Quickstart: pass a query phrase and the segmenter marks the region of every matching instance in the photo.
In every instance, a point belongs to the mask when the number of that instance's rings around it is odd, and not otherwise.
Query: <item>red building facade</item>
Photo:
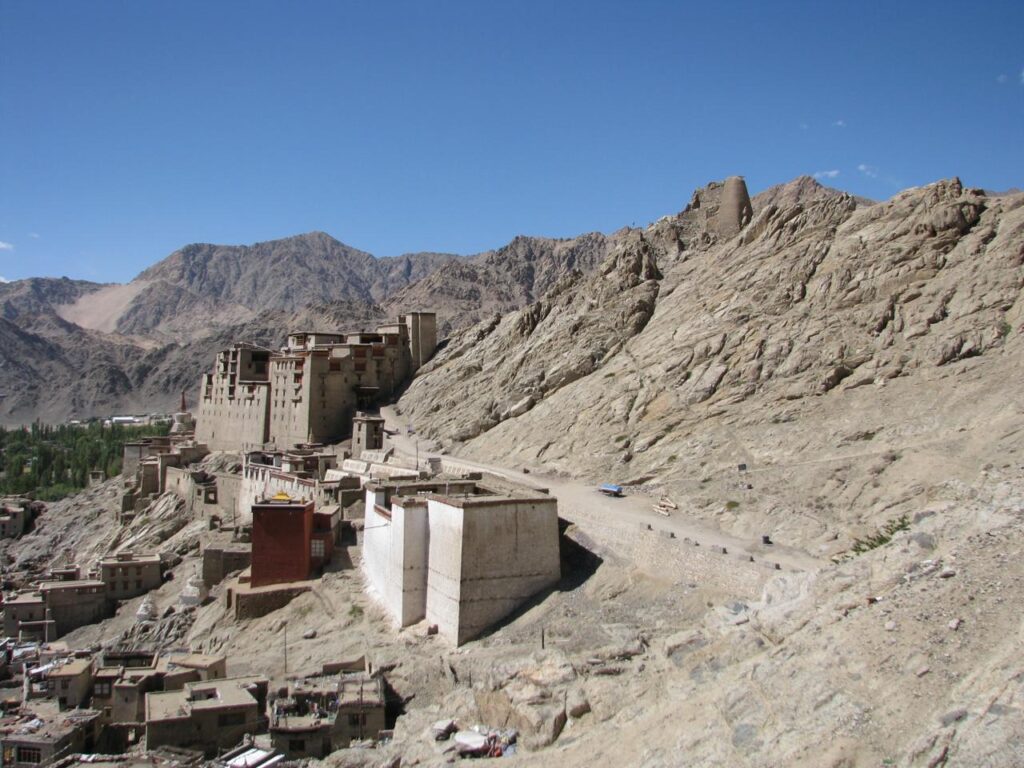
[[[310,501],[296,501],[283,494],[253,505],[251,578],[250,583],[254,587],[309,579],[311,574],[311,544],[313,536],[314,503]]]

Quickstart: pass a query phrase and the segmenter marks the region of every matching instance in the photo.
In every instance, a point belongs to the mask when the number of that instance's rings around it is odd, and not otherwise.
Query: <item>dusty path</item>
[[[433,442],[407,435],[407,420],[396,412],[393,405],[381,408],[386,428],[395,431],[386,439],[396,452],[408,457],[417,456],[422,464],[429,458],[443,458],[447,464],[455,464],[469,471],[485,471],[531,487],[548,489],[558,498],[560,516],[575,523],[589,519],[605,524],[620,525],[626,535],[635,535],[648,524],[656,531],[670,531],[679,539],[690,538],[705,546],[724,547],[731,553],[748,555],[778,563],[787,570],[816,570],[827,563],[799,549],[783,547],[776,544],[766,547],[758,541],[746,540],[731,536],[705,524],[687,518],[682,510],[676,510],[668,518],[652,510],[658,499],[646,494],[631,494],[621,498],[610,498],[598,493],[593,485],[571,479],[534,472],[528,475],[519,470],[486,464],[438,452]]]

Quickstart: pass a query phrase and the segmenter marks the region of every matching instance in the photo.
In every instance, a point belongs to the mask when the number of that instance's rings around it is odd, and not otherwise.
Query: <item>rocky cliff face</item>
[[[719,218],[722,184],[700,191],[686,211],[634,235],[595,275],[571,279],[533,306],[457,333],[404,395],[401,404],[422,434],[482,459],[635,483],[655,483],[687,495],[697,512],[746,533],[781,526],[826,548],[834,537],[852,535],[872,504],[884,504],[879,473],[893,478],[888,494],[909,503],[957,466],[956,446],[993,428],[1009,430],[1022,416],[1006,412],[1007,391],[998,384],[1020,365],[1024,275],[1024,196],[993,198],[953,180],[906,191],[886,203],[864,207],[851,197],[799,181],[762,199],[755,216],[732,236]],[[742,463],[765,471],[749,494],[722,481],[724,470]],[[806,487],[787,489],[784,466],[811,461]],[[907,448],[933,440],[938,451],[930,460],[910,457]],[[1007,446],[971,447],[993,457]]]
[[[550,238],[518,237],[503,248],[462,260],[446,262],[428,276],[396,294],[385,303],[397,313],[404,307],[413,306],[430,309],[438,313],[439,327],[443,335],[493,316],[511,311],[533,303],[570,275],[591,273],[614,247],[622,233],[608,237],[599,233],[591,233],[574,238],[559,240]]]

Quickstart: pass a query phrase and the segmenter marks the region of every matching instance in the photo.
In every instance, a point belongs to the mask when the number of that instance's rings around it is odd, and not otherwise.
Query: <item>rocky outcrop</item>
[[[446,263],[428,276],[391,297],[384,305],[394,314],[410,306],[428,308],[437,312],[440,331],[445,335],[498,314],[504,314],[535,302],[572,275],[592,273],[615,247],[622,233],[608,237],[599,233],[591,233],[570,239],[557,239],[519,236],[502,248],[465,259]]]
[[[917,498],[949,472],[969,471],[952,447],[980,424],[997,420],[1010,433],[1014,422],[994,381],[1012,376],[1021,359],[1024,196],[991,198],[952,179],[901,193],[888,202],[865,207],[849,196],[796,183],[794,190],[779,190],[733,238],[724,237],[717,220],[723,184],[700,191],[684,213],[661,220],[624,243],[613,271],[577,278],[529,308],[457,335],[407,391],[400,406],[415,417],[418,432],[477,459],[584,475],[660,483],[694,499],[696,509],[746,533],[766,524],[826,543],[840,520],[852,535],[864,505]],[[734,492],[716,480],[717,468],[739,465],[805,463],[809,484],[787,489],[781,468],[758,478],[756,501],[722,510]],[[923,443],[943,454],[923,464],[904,459],[905,450]],[[836,449],[854,429],[851,418],[872,435],[866,445]],[[630,266],[644,247],[659,271],[641,276]],[[779,517],[808,498],[817,499],[807,515]],[[1001,447],[978,444],[975,455],[995,460]],[[970,360],[987,372],[971,375]],[[530,408],[512,408],[530,396]],[[773,424],[808,424],[786,430]]]
[[[445,349],[412,384],[404,401],[412,419],[446,440],[469,441],[503,421],[522,417],[539,401],[593,373],[646,325],[654,309],[661,276],[657,263],[658,248],[639,233],[629,233],[589,279],[577,273],[557,284],[539,301],[528,308],[466,330],[450,339]],[[454,386],[447,392],[435,385],[442,380],[450,380]]]

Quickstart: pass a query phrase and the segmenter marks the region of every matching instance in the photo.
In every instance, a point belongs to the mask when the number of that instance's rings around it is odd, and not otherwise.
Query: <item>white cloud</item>
[[[862,163],[857,166],[857,170],[867,176],[871,178],[877,178],[879,171],[877,167]]]
[[[14,245],[6,242],[0,241],[0,250],[14,250]]]
[[[32,233],[29,233],[29,237],[33,239],[39,239],[40,237],[39,233],[34,232],[30,232]]]
[[[6,283],[11,282],[2,276],[0,276],[0,283]]]
[[[845,128],[847,124],[846,124],[845,120],[841,119],[834,121],[832,124],[834,127]]]
[[[834,179],[840,175],[840,171],[836,169],[832,170],[818,171],[813,174],[813,178],[818,179]]]
[[[1008,77],[1005,73],[997,76],[995,81],[1000,84],[1004,84],[1008,81]]]

